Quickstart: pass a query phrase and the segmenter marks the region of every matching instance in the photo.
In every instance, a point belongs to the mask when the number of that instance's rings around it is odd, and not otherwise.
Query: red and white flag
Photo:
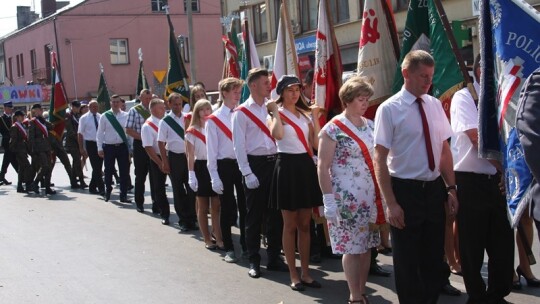
[[[320,119],[321,125],[325,124],[328,118],[340,113],[342,110],[338,95],[338,92],[341,85],[342,69],[341,60],[332,24],[328,10],[327,0],[320,0],[319,4],[318,19],[318,26],[316,34],[315,69],[314,80],[315,80],[314,99],[318,106],[326,110]]]
[[[240,75],[238,63],[238,55],[237,50],[235,44],[231,41],[227,35],[223,35],[222,38],[226,52],[226,60],[225,73],[224,78],[229,77],[235,77],[239,79]]]
[[[357,70],[358,75],[368,77],[374,89],[374,94],[370,101],[370,106],[365,115],[368,119],[373,119],[378,106],[392,94],[392,88],[393,80],[399,56],[399,51],[398,38],[391,6],[388,0],[376,0],[372,1],[364,1],[363,19],[359,43],[358,63]]]
[[[280,14],[274,59],[273,72],[271,82],[272,90],[271,97],[274,101],[279,97],[276,91],[277,81],[284,75],[294,75],[299,77],[299,72],[297,56],[292,31],[290,19],[288,15],[288,11],[285,2],[283,2],[280,7]]]

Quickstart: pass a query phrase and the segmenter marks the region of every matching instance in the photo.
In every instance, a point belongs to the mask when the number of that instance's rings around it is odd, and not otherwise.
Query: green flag
[[[167,10],[167,18],[170,30],[169,41],[169,62],[166,80],[166,85],[165,98],[168,98],[169,95],[175,92],[181,94],[184,103],[189,103],[190,96],[190,92],[187,73],[183,61],[177,42],[172,23]]]
[[[98,92],[97,100],[99,107],[99,113],[103,113],[111,108],[110,105],[110,98],[107,86],[105,79],[103,70],[102,69],[100,76]]]
[[[401,88],[403,84],[403,77],[401,73],[401,63],[406,55],[411,51],[421,49],[431,53],[435,61],[435,68],[431,94],[440,100],[448,117],[452,95],[464,86],[465,81],[460,69],[455,55],[452,49],[449,39],[454,37],[448,37],[434,2],[439,0],[410,0],[407,17],[403,34],[403,40],[399,63],[395,76],[392,88],[394,93],[398,92]]]
[[[242,80],[246,80],[249,71],[252,67],[251,68],[250,40],[249,42],[250,37],[248,24],[248,20],[244,20],[243,27],[243,47],[240,55],[239,52],[241,74],[240,76]],[[242,89],[242,93],[240,103],[244,103],[248,99],[250,95],[250,89],[245,82]]]
[[[149,87],[146,76],[145,75],[143,67],[143,61],[141,60],[140,62],[138,76],[136,94],[134,95],[139,96],[142,89],[148,89]]]

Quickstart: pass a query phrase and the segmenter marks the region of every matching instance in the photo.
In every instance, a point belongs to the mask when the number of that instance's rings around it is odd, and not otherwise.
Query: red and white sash
[[[42,124],[39,120],[40,119],[32,118],[32,120],[35,124],[41,131],[45,138],[49,136],[46,126]]]
[[[304,147],[309,156],[312,157],[314,156],[313,151],[310,147],[309,148],[308,142],[301,128],[288,117],[287,116],[283,111],[279,111],[279,114],[282,120],[293,128],[297,135],[300,141]]]
[[[149,119],[149,121],[148,119],[145,123],[151,127],[157,134],[158,132],[158,126]]]
[[[188,127],[187,133],[189,133],[200,139],[205,145],[206,143],[206,137],[203,133],[196,129],[192,127],[190,127],[189,129]]]
[[[16,122],[12,125],[17,126],[17,127],[19,131],[23,136],[24,140],[27,141],[28,139],[28,135],[25,129],[22,125],[21,123],[17,122]]]
[[[232,132],[216,115],[212,114],[208,116],[208,119],[212,120],[225,135],[232,141]]]
[[[244,106],[241,106],[236,109],[242,112],[243,113],[255,123],[267,137],[269,137],[275,144],[275,140],[271,134],[270,131],[266,125],[254,114],[248,109]]]

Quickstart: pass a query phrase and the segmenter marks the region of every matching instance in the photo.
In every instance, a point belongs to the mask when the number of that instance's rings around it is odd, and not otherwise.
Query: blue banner
[[[0,87],[0,103],[7,101],[11,101],[14,103],[39,102],[43,102],[43,93],[41,85],[29,85],[27,86],[18,86],[4,87]]]
[[[302,38],[295,39],[295,47],[298,55],[310,52],[315,52],[316,46],[316,39],[315,35],[311,35],[313,36],[302,37]]]
[[[512,217],[512,225],[516,225],[522,213],[526,209],[528,202],[523,199],[528,190],[531,180],[531,174],[525,162],[523,151],[516,133],[515,126],[516,110],[522,85],[530,74],[540,66],[540,14],[523,0],[481,0],[480,13],[480,30],[482,65],[481,86],[479,104],[479,152],[482,157],[502,160],[505,169],[507,200]]]

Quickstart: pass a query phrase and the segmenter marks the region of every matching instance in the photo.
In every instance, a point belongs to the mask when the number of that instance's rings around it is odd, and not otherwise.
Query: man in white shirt
[[[92,171],[92,176],[89,185],[89,192],[93,194],[98,194],[105,195],[105,191],[102,176],[103,159],[98,154],[96,139],[96,135],[101,115],[98,111],[98,104],[96,100],[91,100],[89,104],[89,112],[80,117],[78,129],[78,142],[81,156],[87,156],[90,160]]]
[[[470,303],[503,303],[504,297],[510,293],[512,285],[514,254],[513,232],[508,219],[506,200],[498,187],[501,180],[502,165],[498,161],[479,158],[478,153],[478,108],[468,89],[464,88],[453,95],[450,109],[452,129],[454,133],[451,143],[458,194],[460,205],[457,220],[459,235],[459,246],[463,277]],[[474,86],[477,93],[480,87],[477,81],[480,79],[480,54],[475,59],[473,68],[475,79]],[[488,279],[489,283],[487,289],[481,271],[484,259],[484,250],[489,255]]]
[[[444,203],[448,203],[449,216],[455,216],[458,207],[451,152],[447,141],[453,134],[439,100],[427,94],[432,84],[435,62],[429,53],[420,50],[410,52],[404,59],[401,67],[404,80],[403,89],[380,105],[375,118],[375,161],[376,177],[387,206],[388,221],[391,225],[396,289],[400,303],[435,303],[441,290],[447,283],[447,275],[441,269],[444,253],[445,213]]]
[[[115,169],[114,162],[117,161],[119,170],[120,180],[120,202],[128,203],[130,202],[127,198],[128,179],[129,171],[129,150],[125,128],[127,120],[127,113],[121,110],[122,104],[121,98],[117,95],[111,96],[111,110],[104,112],[100,119],[96,136],[98,155],[104,159],[105,173],[105,187],[106,185],[105,201],[109,201],[112,190],[112,176]]]
[[[158,142],[158,128],[166,110],[164,101],[157,98],[151,100],[149,107],[151,114],[150,118],[148,118],[141,128],[141,136],[142,144],[146,151],[150,159],[150,177],[153,181],[155,193],[154,195],[156,202],[159,206],[160,210],[160,214],[162,219],[161,223],[164,225],[169,225],[170,208],[165,188],[166,174],[162,171],[163,165]],[[140,212],[142,210],[136,209]]]
[[[244,188],[246,195],[246,244],[249,256],[250,268],[247,274],[254,279],[260,277],[260,249],[261,223],[265,223],[266,233],[268,244],[267,252],[268,258],[268,269],[288,271],[287,267],[279,257],[281,249],[281,239],[283,225],[280,210],[268,208],[268,201],[270,194],[270,185],[277,155],[277,150],[274,138],[271,135],[267,125],[268,112],[266,106],[267,98],[271,89],[268,70],[256,68],[249,71],[247,80],[251,95],[247,101],[235,111],[232,124],[233,141],[234,149],[240,170],[244,179]]]
[[[246,251],[244,238],[245,230],[245,223],[244,219],[246,211],[244,191],[242,183],[242,176],[239,170],[233,146],[231,126],[232,122],[233,113],[240,99],[243,81],[232,77],[221,80],[219,84],[220,93],[222,96],[223,104],[209,117],[205,127],[207,144],[207,166],[211,179],[212,189],[220,196],[221,204],[221,211],[220,222],[223,240],[226,253],[225,261],[229,263],[234,263],[238,261],[234,249],[231,232],[231,227],[234,223],[238,209],[240,216],[240,221],[241,243],[243,251]]]

